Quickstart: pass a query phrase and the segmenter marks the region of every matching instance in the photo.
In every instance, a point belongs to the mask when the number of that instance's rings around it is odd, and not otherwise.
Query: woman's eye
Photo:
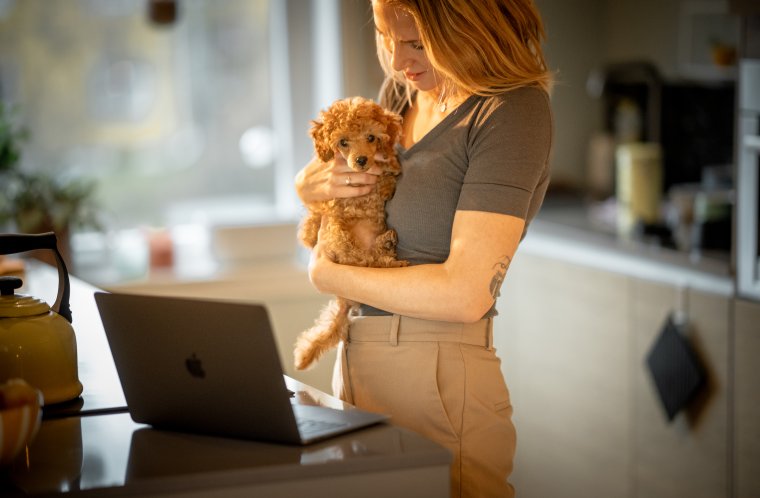
[[[343,139],[340,139],[339,144],[340,147],[346,147],[348,146],[348,142],[345,138],[341,138]]]
[[[413,49],[416,50],[423,50],[423,46],[421,43],[417,42],[411,42],[410,44]]]
[[[374,142],[376,137],[374,135],[370,134],[367,138],[368,142],[372,143],[373,142]]]

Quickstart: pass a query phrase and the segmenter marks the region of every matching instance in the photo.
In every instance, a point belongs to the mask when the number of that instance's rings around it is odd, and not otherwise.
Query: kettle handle
[[[68,270],[57,246],[57,238],[54,232],[49,232],[40,234],[0,234],[0,255],[14,254],[39,249],[48,249],[53,250],[56,258],[59,280],[58,293],[54,304],[52,310],[64,317],[68,322],[72,323],[72,316],[70,308],[70,286]]]

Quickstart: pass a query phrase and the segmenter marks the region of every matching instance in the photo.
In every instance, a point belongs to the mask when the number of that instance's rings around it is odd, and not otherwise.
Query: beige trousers
[[[511,472],[516,443],[515,431],[511,421],[512,407],[499,362],[492,345],[492,319],[485,319],[473,324],[429,321],[393,315],[356,317],[351,326],[348,340],[340,345],[333,378],[333,389],[336,396],[363,409],[391,415],[393,424],[410,429],[446,447],[453,455],[451,474],[452,497],[513,497],[514,490],[507,480]]]

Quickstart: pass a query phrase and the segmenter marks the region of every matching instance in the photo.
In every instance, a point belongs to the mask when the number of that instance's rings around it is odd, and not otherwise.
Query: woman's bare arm
[[[402,268],[366,268],[334,264],[324,256],[317,245],[313,251],[309,269],[312,282],[320,292],[334,294],[398,314],[433,320],[471,322],[479,320],[492,306],[520,240],[524,226],[524,220],[513,216],[475,211],[457,211],[453,224],[450,256],[444,263],[421,265]]]

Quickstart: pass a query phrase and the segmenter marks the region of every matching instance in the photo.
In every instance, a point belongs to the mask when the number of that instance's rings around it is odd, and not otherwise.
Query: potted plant
[[[69,233],[72,228],[99,227],[97,216],[97,208],[94,198],[96,184],[92,181],[80,178],[66,179],[46,171],[37,171],[22,169],[20,162],[23,142],[29,138],[28,129],[15,124],[13,111],[0,100],[0,228],[12,224],[19,233],[39,233],[52,231],[57,234],[59,241],[59,249],[69,264],[71,263],[69,243]],[[39,259],[47,259],[40,252]]]

